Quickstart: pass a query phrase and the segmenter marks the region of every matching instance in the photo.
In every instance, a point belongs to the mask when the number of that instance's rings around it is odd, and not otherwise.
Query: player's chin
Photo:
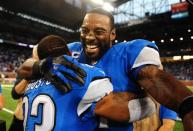
[[[95,52],[85,51],[86,56],[92,60],[96,60],[99,56],[99,52],[97,51]]]

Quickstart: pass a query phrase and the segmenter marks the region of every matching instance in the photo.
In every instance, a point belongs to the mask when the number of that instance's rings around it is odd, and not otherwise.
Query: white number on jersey
[[[44,95],[43,94],[36,96],[33,100],[31,105],[29,105],[29,100],[27,96],[26,95],[23,99],[23,102],[25,110],[24,115],[24,128],[25,130],[27,120],[29,116],[28,117],[28,111],[30,112],[30,116],[34,116],[34,117],[38,115],[38,107],[41,103],[43,105],[42,108],[42,112],[41,121],[42,119],[41,125],[39,124],[34,123],[35,125],[35,131],[43,131],[41,130],[48,131],[53,130],[55,123],[55,106],[53,101],[48,95]],[[29,110],[30,109],[32,110]]]

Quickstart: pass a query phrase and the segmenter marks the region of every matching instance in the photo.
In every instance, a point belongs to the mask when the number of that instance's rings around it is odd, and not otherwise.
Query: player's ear
[[[111,31],[110,40],[113,41],[115,40],[116,36],[116,29],[114,27]]]

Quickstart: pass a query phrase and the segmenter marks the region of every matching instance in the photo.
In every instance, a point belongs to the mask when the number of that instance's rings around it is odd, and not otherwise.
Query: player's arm
[[[147,92],[157,101],[161,104],[179,113],[180,117],[183,119],[184,116],[191,111],[193,111],[193,105],[189,103],[193,103],[193,94],[189,89],[185,87],[185,85],[176,79],[175,79],[173,75],[170,74],[159,69],[158,69],[161,64],[158,50],[154,44],[150,42],[147,43],[147,41],[142,41],[149,45],[144,47],[139,46],[142,44],[134,44],[137,46],[134,48],[141,48],[138,53],[131,56],[134,60],[134,63],[130,62],[129,65],[131,64],[132,75],[140,86],[144,88],[146,92]]]
[[[169,119],[162,119],[162,124],[160,128],[159,127],[158,131],[173,131],[175,124],[175,120]]]
[[[150,42],[148,44],[149,46],[142,47],[140,51],[132,56],[130,57],[134,58],[134,63],[130,62],[132,66],[131,68],[133,72],[132,73],[134,77],[138,84],[142,87],[154,98],[161,104],[175,111],[179,114],[183,121],[184,125],[184,127],[188,129],[189,128],[193,130],[193,125],[192,128],[191,128],[193,116],[193,93],[182,83],[174,78],[174,76],[159,69],[158,68],[161,64],[159,55],[158,50],[154,44]],[[141,43],[140,45],[135,44],[136,48],[140,48]],[[186,122],[185,118],[191,118],[191,120]],[[147,41],[144,42],[147,44]]]
[[[111,93],[103,98],[98,102],[97,103],[94,112],[97,115],[110,119],[122,121],[126,121],[129,120],[129,113],[128,104],[128,100],[131,100],[137,98],[137,95],[136,95],[132,93],[123,92],[115,93],[111,92]]]
[[[17,80],[13,88],[12,89],[12,96],[14,99],[18,99],[22,97],[29,82],[27,80],[23,79],[21,79],[17,78]]]
[[[28,59],[16,70],[17,74],[16,82],[15,83],[13,88],[12,89],[12,96],[14,99],[18,99],[22,97],[29,82],[27,78],[29,78],[28,74],[29,75],[32,74],[31,67],[32,69],[31,64],[32,66],[35,61],[33,58],[30,58]],[[28,66],[29,64],[29,68]]]
[[[159,110],[159,116],[161,121],[161,125],[159,129],[157,130],[160,131],[173,131],[175,124],[175,122],[177,118],[177,113],[169,109],[162,105],[160,105]]]
[[[185,85],[181,83],[181,82],[177,80],[170,74],[158,69],[158,67],[153,65],[148,65],[141,69],[138,75],[138,83],[154,98],[160,103],[165,106],[170,108],[178,112],[179,107],[183,100],[188,96],[189,96],[193,95],[191,91],[185,87]]]
[[[183,126],[185,131],[192,131],[193,129],[193,111],[185,115],[182,121],[183,122]]]
[[[170,74],[158,69],[158,67],[156,66],[150,65],[152,66],[147,66],[143,68],[142,69],[139,73],[138,76],[138,83],[150,94],[160,103],[171,109],[172,109],[177,112],[178,112],[182,119],[184,124],[184,128],[188,130],[193,130],[193,105],[192,107],[193,99],[193,95],[192,93],[184,84],[177,80]]]
[[[151,99],[147,97],[143,97],[139,95],[133,94],[135,93],[125,92],[111,92],[111,93],[103,98],[98,102],[97,101],[96,107],[94,111],[95,114],[101,116],[106,117],[104,118],[110,119],[116,121],[126,121],[133,122],[139,120],[140,120],[151,115],[155,112],[155,105]]]
[[[116,93],[112,92],[113,88],[109,78],[101,78],[96,80],[95,80],[90,83],[88,89],[80,102],[78,107],[77,110],[79,117],[82,113],[83,114],[87,117],[88,117],[85,112],[89,112],[86,110],[88,110],[93,113],[89,114],[94,114],[100,116],[116,121],[127,121],[132,122],[143,118],[149,116],[154,112],[155,112],[155,105],[151,99],[149,98],[140,96],[133,93],[125,92],[118,92]],[[138,98],[140,98],[139,99],[135,99]],[[138,97],[143,97],[141,98]]]

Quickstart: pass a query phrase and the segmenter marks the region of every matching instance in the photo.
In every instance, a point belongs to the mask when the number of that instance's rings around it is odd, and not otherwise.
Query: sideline
[[[14,114],[14,112],[6,108],[3,108],[2,110],[11,114]]]

